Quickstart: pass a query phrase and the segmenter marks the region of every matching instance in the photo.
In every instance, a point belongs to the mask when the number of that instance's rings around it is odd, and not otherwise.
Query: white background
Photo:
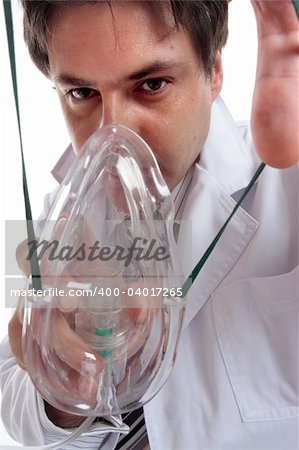
[[[22,38],[21,14],[16,0],[14,1],[15,42],[17,57],[18,81],[24,148],[28,181],[33,212],[33,218],[37,218],[42,209],[43,195],[55,187],[55,183],[50,174],[51,169],[68,143],[68,136],[56,95],[49,81],[34,67],[27,54]],[[13,311],[4,307],[4,244],[5,240],[4,225],[5,220],[24,219],[24,203],[22,191],[22,180],[17,126],[10,75],[8,53],[6,41],[2,1],[0,11],[0,48],[1,60],[0,83],[1,89],[0,112],[1,180],[1,217],[0,224],[2,256],[0,262],[1,315],[0,340],[6,335],[7,323]],[[223,54],[225,75],[222,95],[236,120],[249,119],[254,81],[257,42],[254,16],[249,0],[235,0],[230,3],[229,40]],[[0,445],[12,443],[0,421]]]

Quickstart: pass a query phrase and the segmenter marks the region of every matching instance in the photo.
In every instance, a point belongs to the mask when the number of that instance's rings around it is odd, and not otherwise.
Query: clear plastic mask
[[[87,141],[60,187],[51,210],[44,224],[36,250],[39,257],[43,295],[27,296],[24,309],[23,350],[26,369],[39,392],[51,404],[61,410],[80,415],[114,415],[137,408],[149,401],[158,391],[166,380],[173,366],[183,317],[184,302],[180,295],[182,280],[173,233],[174,212],[170,194],[151,149],[137,134],[122,125],[112,125],[100,129]]]

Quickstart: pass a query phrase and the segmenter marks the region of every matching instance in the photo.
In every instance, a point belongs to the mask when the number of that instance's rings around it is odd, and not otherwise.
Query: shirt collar
[[[70,144],[61,156],[55,165],[51,172],[56,181],[60,184],[61,184],[71,166],[75,160],[76,156],[72,146],[72,144]]]

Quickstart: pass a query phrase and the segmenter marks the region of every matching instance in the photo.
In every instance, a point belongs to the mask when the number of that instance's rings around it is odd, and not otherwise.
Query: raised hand
[[[254,8],[257,24],[259,46],[255,89],[253,99],[251,123],[255,146],[262,160],[270,166],[281,168],[289,167],[299,161],[299,22],[292,0],[251,0]]]

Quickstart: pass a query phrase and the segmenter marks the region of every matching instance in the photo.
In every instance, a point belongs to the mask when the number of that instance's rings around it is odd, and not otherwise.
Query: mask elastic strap
[[[13,23],[12,15],[11,0],[3,0],[4,13],[5,17],[10,63],[14,95],[15,105],[17,117],[19,139],[20,145],[22,166],[23,188],[25,207],[26,221],[28,242],[35,241],[35,234],[33,225],[31,208],[26,173],[24,158],[22,134],[21,128],[20,115],[18,93],[16,69],[16,63],[14,42]],[[32,287],[36,290],[42,290],[41,281],[40,270],[36,252],[34,252],[33,256],[30,260],[32,283]]]

